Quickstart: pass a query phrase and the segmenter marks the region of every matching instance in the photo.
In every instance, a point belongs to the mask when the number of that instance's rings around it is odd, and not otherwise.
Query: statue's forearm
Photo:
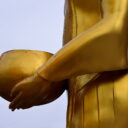
[[[110,3],[109,4],[110,0],[105,0],[104,1],[103,10],[104,18],[97,24],[91,28],[86,31],[82,33],[72,40],[64,47],[58,52],[38,71],[40,76],[42,76],[47,79],[50,80],[57,81],[69,78],[78,75],[88,73],[107,71],[115,70],[124,69],[128,67],[126,61],[126,49],[127,45],[126,43],[127,41],[125,37],[127,32],[123,26],[125,26],[125,23],[123,22],[127,12],[127,7],[124,6],[126,4],[127,6],[127,4],[126,0],[124,0],[120,3],[119,4],[120,0],[112,0],[110,1],[112,2],[113,1],[113,7]],[[123,8],[122,7],[123,4]]]

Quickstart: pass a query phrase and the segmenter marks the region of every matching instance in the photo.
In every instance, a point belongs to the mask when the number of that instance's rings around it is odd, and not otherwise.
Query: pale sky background
[[[64,11],[63,12],[64,5],[64,0],[0,0],[0,53],[2,53],[8,50],[15,49],[29,49],[46,51],[54,53],[58,51],[62,46],[62,37],[63,29]],[[30,109],[26,110],[17,110],[14,112],[10,112],[12,111],[8,109],[9,102],[6,101],[1,98],[0,99],[0,128],[65,128],[66,126],[66,116],[67,100],[66,91],[59,99],[49,104],[38,107],[34,107]]]

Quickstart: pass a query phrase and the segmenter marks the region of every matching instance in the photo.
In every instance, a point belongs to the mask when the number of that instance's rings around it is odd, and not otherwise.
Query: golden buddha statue
[[[68,128],[127,128],[128,126],[127,122],[128,112],[128,105],[127,101],[128,97],[128,74],[127,67],[128,69],[127,44],[128,40],[127,36],[128,24],[127,26],[128,16],[127,18],[128,10],[128,0],[66,0],[65,5],[65,16],[64,39],[64,46],[54,55],[50,54],[49,57],[44,51],[42,57],[34,60],[44,59],[46,61],[41,61],[37,64],[33,59],[33,57],[29,57],[31,61],[24,61],[27,62],[23,65],[28,65],[26,68],[21,66],[16,71],[20,74],[17,81],[13,78],[14,83],[18,84],[13,84],[9,92],[7,92],[11,94],[10,99],[11,103],[9,108],[13,110],[21,108],[24,109],[29,108],[33,106],[40,105],[50,102],[54,100],[62,94],[65,89],[68,93],[67,127]],[[9,72],[13,70],[8,65],[8,73],[5,69],[2,73],[9,77]],[[24,62],[21,60],[22,55],[26,51],[22,51],[23,52],[19,57],[17,56],[17,61]],[[34,72],[27,73],[30,75],[25,75],[24,71],[26,71],[28,67],[30,72],[31,70]],[[11,60],[8,56],[13,52],[8,52],[6,60]],[[2,64],[8,64],[8,61],[1,61]],[[19,51],[15,51],[14,56],[19,53]],[[5,77],[0,81],[3,81],[7,78]],[[16,61],[12,61],[12,65]],[[35,50],[34,56],[37,52]],[[23,69],[22,73],[20,69]],[[2,94],[2,88],[0,91]],[[20,77],[21,74],[22,80]],[[30,51],[30,53],[34,51]],[[6,98],[7,100],[10,98]],[[0,57],[3,58],[4,56]],[[5,93],[6,96],[6,90]]]

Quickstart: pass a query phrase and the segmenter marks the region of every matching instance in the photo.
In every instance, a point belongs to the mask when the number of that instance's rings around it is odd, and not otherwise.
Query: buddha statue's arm
[[[36,74],[23,80],[14,86],[14,87],[11,92],[11,94],[12,100],[10,106],[9,104],[9,108],[13,111],[17,108],[18,110],[19,108],[26,109],[35,106],[46,104],[51,102],[55,100],[64,92],[65,88],[65,83],[64,81],[56,82],[52,82],[44,79],[40,77],[36,76]]]
[[[126,35],[128,32],[125,30],[126,28],[127,23],[125,18],[127,18],[127,9],[128,1],[126,0],[103,0],[102,5],[103,19],[98,23],[89,29],[80,34],[75,38],[72,40],[59,51],[43,66],[38,70],[38,74],[42,77],[49,80],[56,81],[57,81],[69,78],[74,76],[83,74],[88,73],[99,72],[115,70],[125,69],[128,67],[127,64],[126,59],[127,59],[126,55],[127,45]]]
[[[18,86],[18,90],[23,89],[25,90],[24,95],[23,93],[24,99],[24,103],[30,93],[32,96],[32,97],[28,102],[34,99],[34,96],[38,95],[42,90],[41,97],[42,98],[38,100],[38,104],[44,104],[52,101],[56,99],[62,94],[66,87],[66,81],[60,81],[54,82],[48,81],[42,78],[43,77],[36,78],[32,75],[37,76],[34,74],[39,67],[47,62],[48,60],[53,54],[47,52],[32,50],[12,50],[4,53],[0,56],[0,96],[9,101],[12,101],[13,98],[10,95],[11,92],[14,87],[17,86],[16,84],[25,79],[25,82],[29,83],[33,83],[32,84],[23,86]],[[32,88],[34,85],[35,83],[35,87],[34,89]],[[34,80],[31,78],[35,78]]]
[[[128,66],[127,67],[126,57],[127,43],[126,45],[127,40],[126,39],[127,31],[125,30],[127,22],[124,22],[127,17],[126,15],[127,11],[128,0],[102,0],[103,2],[103,19],[98,23],[89,29],[80,34],[66,45],[43,65],[37,71],[34,76],[23,81],[22,81],[13,89],[12,94],[14,98],[10,105],[11,110],[12,109],[19,108],[26,108],[30,107],[35,104],[33,103],[29,103],[31,98],[32,98],[32,102],[36,102],[40,101],[40,97],[44,94],[43,89],[39,94],[41,95],[35,95],[36,93],[35,92],[31,94],[31,90],[35,90],[38,86],[37,82],[40,82],[39,77],[47,81],[48,79],[48,84],[52,82],[53,81],[59,81],[70,78],[74,76],[87,73],[107,71],[113,70],[126,69]],[[53,85],[49,86],[49,87],[54,89],[56,87]],[[33,94],[37,98],[33,99]],[[23,107],[25,106],[27,102],[28,107]],[[40,86],[41,88],[44,86]],[[24,96],[26,97],[28,98],[24,98]],[[27,96],[23,95],[26,94]]]

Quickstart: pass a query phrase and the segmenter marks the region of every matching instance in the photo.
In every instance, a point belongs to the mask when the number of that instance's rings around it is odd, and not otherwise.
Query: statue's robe
[[[68,82],[67,93],[68,91],[68,98],[67,123],[67,128],[127,128],[128,126],[128,121],[127,123],[128,117],[128,71],[126,70],[115,70],[117,71],[113,71],[101,72],[97,77],[96,73],[87,74],[71,78]],[[101,0],[67,0],[65,3],[65,15],[64,38],[64,44],[68,43],[71,40],[77,36],[77,35],[91,27],[100,21],[102,18]]]

